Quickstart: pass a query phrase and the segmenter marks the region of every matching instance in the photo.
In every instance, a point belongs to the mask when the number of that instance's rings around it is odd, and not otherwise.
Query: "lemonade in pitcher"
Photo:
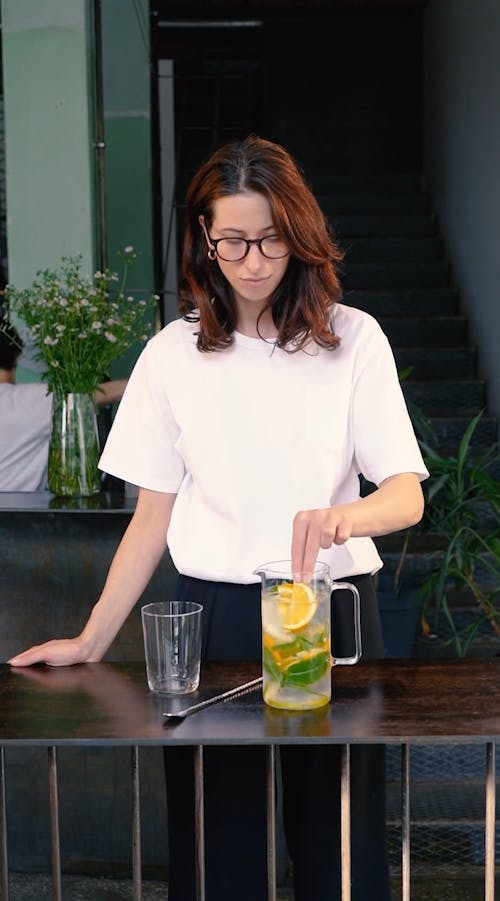
[[[263,586],[262,599],[263,682],[263,694],[265,702],[272,707],[295,710],[308,709],[324,706],[331,698],[330,602],[330,591],[327,584],[278,581],[274,584]]]
[[[324,706],[331,700],[331,669],[333,665],[351,665],[358,662],[362,654],[359,591],[353,583],[331,580],[328,563],[316,562],[311,572],[301,574],[301,580],[294,580],[292,561],[282,560],[263,564],[253,571],[261,578],[263,662],[263,699],[269,706],[289,710],[306,710]],[[334,592],[341,592],[337,602],[344,603],[347,596],[352,603],[354,649],[351,656],[331,658],[330,620],[331,598]]]

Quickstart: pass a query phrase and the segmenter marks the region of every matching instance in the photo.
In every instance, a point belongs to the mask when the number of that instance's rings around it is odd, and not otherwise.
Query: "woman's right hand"
[[[54,666],[65,666],[85,662],[96,662],[97,658],[93,661],[86,655],[82,640],[78,637],[71,639],[63,639],[51,640],[43,644],[34,646],[14,656],[7,661],[11,666],[20,667],[29,666],[36,663],[44,663]]]

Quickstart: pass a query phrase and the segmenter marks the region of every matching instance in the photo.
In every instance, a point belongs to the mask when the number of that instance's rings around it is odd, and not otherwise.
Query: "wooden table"
[[[204,899],[203,811],[203,747],[211,745],[262,745],[268,747],[269,899],[275,898],[274,779],[276,746],[287,744],[339,744],[342,748],[342,901],[350,899],[349,750],[352,744],[399,744],[402,749],[402,901],[410,900],[409,746],[416,744],[485,744],[487,765],[485,803],[485,901],[495,901],[495,744],[500,736],[500,658],[487,660],[393,660],[362,663],[354,667],[333,669],[333,704],[315,711],[293,712],[275,710],[264,705],[259,691],[206,709],[177,724],[164,725],[163,714],[255,678],[261,674],[256,664],[209,665],[203,668],[200,691],[183,699],[152,696],[147,687],[143,663],[102,663],[55,669],[41,666],[16,671],[0,664],[1,831],[3,900],[8,900],[8,863],[4,749],[11,746],[44,746],[48,747],[54,898],[61,898],[57,790],[57,748],[63,746],[130,746],[132,750],[133,799],[133,867],[134,899],[141,899],[140,805],[139,782],[140,747],[152,745],[195,745],[196,823],[199,838],[197,859],[199,899]]]

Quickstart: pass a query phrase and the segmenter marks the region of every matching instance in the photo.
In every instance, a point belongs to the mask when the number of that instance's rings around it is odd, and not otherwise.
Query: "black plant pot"
[[[416,587],[405,587],[395,590],[392,575],[383,573],[383,577],[379,576],[377,591],[377,595],[381,620],[384,645],[384,653],[386,658],[412,658],[417,630],[421,614],[422,602],[418,596]]]

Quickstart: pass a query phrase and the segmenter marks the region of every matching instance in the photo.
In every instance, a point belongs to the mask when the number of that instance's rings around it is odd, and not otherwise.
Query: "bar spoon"
[[[175,724],[175,721],[183,720],[185,717],[211,706],[219,702],[224,702],[251,692],[262,685],[262,677],[258,678],[229,690],[175,712],[164,712],[165,724],[171,723]]]

